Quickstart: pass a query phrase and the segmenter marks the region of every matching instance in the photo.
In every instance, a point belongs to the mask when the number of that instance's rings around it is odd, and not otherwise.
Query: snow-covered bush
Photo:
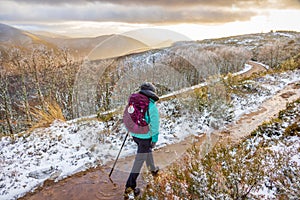
[[[288,127],[298,127],[300,114],[299,110],[300,104],[300,98],[298,100],[288,105],[286,110],[280,112],[279,118],[265,123],[252,133],[252,135],[237,144],[233,144],[229,141],[223,141],[217,145],[208,153],[204,156],[201,156],[201,148],[195,146],[189,150],[188,154],[179,161],[175,163],[161,174],[159,178],[154,179],[149,176],[147,180],[148,184],[143,198],[150,199],[256,199],[298,199],[300,191],[300,168],[299,149],[300,147],[299,136],[295,135],[294,128],[289,133]]]

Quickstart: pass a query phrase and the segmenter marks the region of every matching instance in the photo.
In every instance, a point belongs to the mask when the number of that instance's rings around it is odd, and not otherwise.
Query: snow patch
[[[45,180],[50,179],[56,181],[81,171],[104,164],[115,159],[125,136],[125,128],[116,122],[122,117],[117,115],[115,121],[107,122],[103,122],[96,120],[93,115],[90,119],[82,120],[74,120],[67,122],[55,121],[49,128],[37,129],[31,133],[13,139],[9,137],[2,137],[0,141],[0,166],[1,170],[0,177],[0,199],[5,200],[16,199],[42,185]],[[201,113],[197,113],[185,110],[181,102],[176,100],[159,103],[158,105],[161,115],[161,126],[159,138],[156,148],[160,148],[166,145],[177,143],[192,134],[197,135],[212,131],[209,121],[211,112],[205,111]],[[268,75],[255,81],[262,88],[256,93],[243,96],[233,96],[234,121],[238,120],[242,115],[259,109],[262,102],[270,98],[280,90],[290,83],[300,81],[300,70],[292,72],[285,73],[278,75]],[[130,138],[126,143],[120,157],[124,157],[135,154],[136,146]],[[184,89],[177,93],[168,94],[173,95],[205,85],[200,83],[200,85]],[[299,163],[299,154],[292,158]],[[264,193],[268,191],[259,191]]]

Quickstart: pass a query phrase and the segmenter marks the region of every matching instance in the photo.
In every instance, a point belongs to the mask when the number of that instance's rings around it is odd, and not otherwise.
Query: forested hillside
[[[277,69],[285,60],[289,62],[285,67],[295,66],[299,58],[300,41],[298,32],[273,32],[239,36],[221,39],[187,42],[179,42],[168,48],[154,50],[108,59],[92,61],[75,59],[70,53],[71,49],[61,48],[53,48],[49,45],[32,46],[31,48],[25,48],[1,45],[1,58],[0,62],[1,70],[0,83],[1,87],[0,100],[1,113],[0,118],[1,122],[0,131],[2,135],[18,133],[33,127],[47,124],[48,118],[59,118],[63,120],[68,120],[109,110],[124,105],[128,95],[137,88],[141,81],[150,81],[156,84],[159,95],[167,94],[185,87],[189,87],[200,83],[212,77],[224,75],[242,70],[246,62],[250,60],[256,60],[270,66],[270,70]]]

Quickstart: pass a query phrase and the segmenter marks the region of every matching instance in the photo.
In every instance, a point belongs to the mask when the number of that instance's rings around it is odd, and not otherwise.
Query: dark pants
[[[136,182],[137,179],[141,170],[142,166],[145,160],[147,166],[150,171],[154,171],[155,169],[155,167],[152,153],[151,142],[152,139],[141,139],[134,137],[133,138],[133,139],[137,144],[138,145],[137,154],[130,174],[126,184],[126,188],[131,187],[132,189],[136,188],[137,183]]]

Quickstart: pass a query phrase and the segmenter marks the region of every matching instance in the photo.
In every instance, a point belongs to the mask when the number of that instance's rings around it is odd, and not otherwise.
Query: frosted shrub
[[[207,99],[208,105],[208,111],[212,113],[210,119],[210,126],[215,129],[219,129],[221,127],[225,124],[232,121],[233,116],[233,112],[232,107],[230,100],[230,92],[229,94],[227,90],[228,90],[221,80],[216,78],[209,80],[208,89]]]
[[[201,157],[201,147],[194,147],[189,150],[186,156],[166,170],[156,180],[148,181],[148,186],[143,198],[150,199],[245,199],[298,199],[300,191],[300,165],[297,161],[299,154],[299,136],[287,135],[283,123],[293,124],[299,118],[297,110],[299,107],[299,100],[288,105],[288,109],[280,113],[280,118],[285,120],[276,119],[262,125],[250,136],[238,144],[231,144],[231,141],[223,141],[218,144],[209,152],[205,155]],[[276,134],[272,134],[272,130],[276,130]]]

